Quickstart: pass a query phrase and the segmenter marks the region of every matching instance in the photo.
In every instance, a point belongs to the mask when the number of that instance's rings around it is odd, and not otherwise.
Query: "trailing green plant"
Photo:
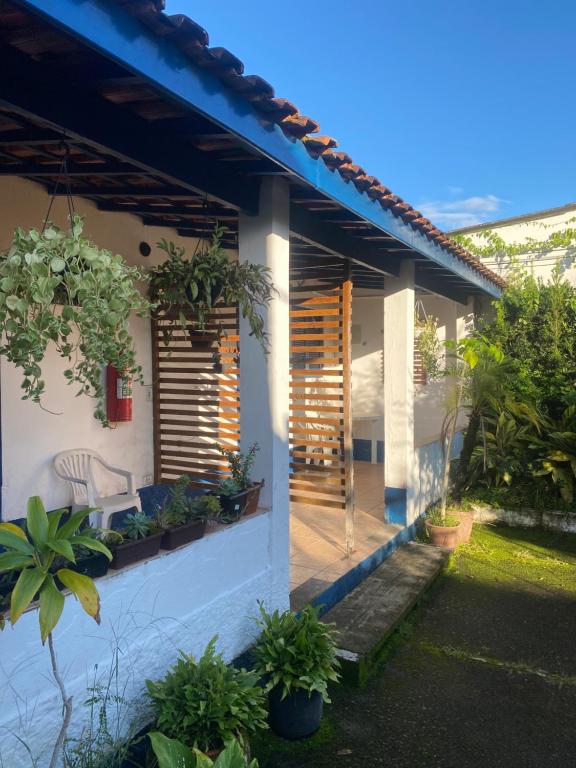
[[[260,603],[260,616],[255,620],[262,631],[254,647],[255,670],[264,678],[267,692],[277,687],[281,689],[283,698],[297,690],[304,690],[310,694],[315,691],[319,692],[326,703],[330,701],[328,694],[328,683],[339,679],[339,663],[336,656],[336,634],[333,626],[319,621],[319,609],[308,605],[298,614],[288,610],[282,613],[276,610],[270,615]]]
[[[11,522],[0,523],[0,544],[6,551],[0,554],[0,573],[19,573],[10,596],[10,622],[14,626],[34,600],[38,599],[39,606],[38,617],[42,644],[48,641],[52,670],[61,696],[63,708],[63,721],[50,759],[50,768],[56,768],[61,759],[62,751],[72,713],[72,698],[68,696],[58,667],[53,638],[53,632],[59,621],[64,607],[65,597],[56,585],[56,579],[75,596],[86,613],[100,623],[100,598],[93,580],[68,568],[60,568],[54,573],[50,572],[57,555],[68,562],[76,563],[75,550],[81,547],[104,554],[111,561],[112,555],[103,543],[79,532],[81,525],[93,510],[87,509],[74,513],[61,525],[62,516],[66,510],[60,509],[47,514],[40,497],[34,496],[27,501],[26,531]],[[0,617],[0,630],[4,625],[3,617]]]
[[[258,761],[255,759],[249,762],[242,747],[237,740],[231,740],[214,761],[207,755],[196,749],[191,749],[178,740],[168,738],[164,734],[157,732],[151,732],[149,736],[159,768],[258,768]]]
[[[147,680],[146,684],[155,716],[155,727],[168,737],[179,740],[188,747],[194,747],[206,752],[221,748],[233,739],[238,739],[242,745],[250,734],[267,727],[263,691],[258,685],[258,674],[226,665],[221,655],[216,652],[216,637],[210,641],[198,662],[193,656],[180,652],[180,656],[163,679],[156,681]]]
[[[242,263],[231,260],[221,245],[225,228],[216,225],[207,248],[202,249],[200,245],[188,260],[185,256],[185,249],[163,239],[157,246],[166,253],[168,258],[150,272],[150,295],[153,301],[170,315],[169,322],[163,325],[164,342],[168,345],[175,329],[179,327],[187,336],[189,328],[199,331],[211,330],[209,315],[215,306],[238,306],[243,318],[247,320],[252,334],[266,351],[268,347],[267,335],[264,329],[264,320],[261,313],[269,304],[275,292],[270,276],[269,268],[247,262]],[[225,329],[218,324],[216,329],[219,336],[225,335]]]
[[[227,460],[232,479],[239,491],[243,490],[249,487],[252,483],[250,475],[255,459],[256,452],[260,450],[258,443],[254,442],[245,453],[233,450],[220,445],[217,446],[221,453]],[[234,495],[229,493],[223,493],[223,495]],[[225,481],[220,484],[220,488],[224,485]]]
[[[129,377],[141,377],[140,366],[136,363],[134,344],[127,327],[132,313],[144,316],[150,312],[150,305],[134,284],[144,276],[137,268],[127,266],[123,258],[97,246],[82,234],[84,225],[82,217],[74,214],[66,231],[49,222],[42,231],[16,229],[10,248],[0,255],[0,327],[3,337],[0,353],[23,371],[23,398],[40,404],[46,388],[41,366],[50,345],[54,345],[59,355],[70,363],[63,373],[68,383],[79,387],[78,393],[88,395],[96,399],[95,417],[104,424],[108,425],[104,407],[104,393],[102,383],[102,367],[109,363]],[[60,312],[55,308],[58,304],[63,305]]]
[[[441,345],[438,336],[438,319],[431,315],[425,315],[423,318],[417,310],[415,316],[415,340],[422,366],[426,375],[427,381],[433,381],[441,378],[443,373]]]
[[[143,512],[138,512],[127,514],[121,531],[123,538],[132,541],[143,539],[157,532],[155,522],[151,519]]]

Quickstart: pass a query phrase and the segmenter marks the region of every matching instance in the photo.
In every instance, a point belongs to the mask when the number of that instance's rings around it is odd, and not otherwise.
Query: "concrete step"
[[[386,641],[402,620],[420,599],[442,569],[450,553],[447,549],[411,542],[399,548],[365,580],[339,603],[324,615],[323,621],[335,624],[338,632],[338,654],[341,662],[344,680],[357,685],[363,685],[382,657]]]

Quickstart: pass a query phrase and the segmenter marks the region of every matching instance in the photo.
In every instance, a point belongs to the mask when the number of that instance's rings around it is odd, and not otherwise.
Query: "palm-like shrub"
[[[574,491],[576,483],[576,406],[571,406],[564,411],[560,420],[556,424],[552,423],[551,428],[543,438],[536,438],[533,445],[540,454],[538,469],[533,473],[537,476],[546,476],[550,477],[559,490],[561,497],[567,504],[571,504],[574,498]]]

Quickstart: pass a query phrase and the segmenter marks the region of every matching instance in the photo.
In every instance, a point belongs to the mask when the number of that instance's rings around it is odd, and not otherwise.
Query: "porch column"
[[[416,468],[414,434],[414,382],[413,378],[414,358],[414,262],[406,260],[402,265],[399,278],[386,278],[384,301],[384,421],[385,448],[384,452],[385,512],[386,522],[409,525],[413,519]]]
[[[272,567],[271,588],[271,600],[274,607],[287,608],[289,601],[289,438],[288,430],[289,404],[289,189],[284,179],[271,177],[263,180],[260,192],[259,214],[255,216],[241,214],[239,220],[239,259],[268,267],[272,281],[278,293],[263,314],[269,341],[269,354],[265,356],[258,341],[251,336],[248,322],[240,318],[240,405],[241,447],[244,452],[254,441],[259,444],[252,475],[256,479],[264,478],[265,484],[260,497],[260,508],[271,513],[270,554]]]
[[[471,332],[474,326],[475,314],[475,303],[474,296],[468,296],[466,304],[457,304],[457,339],[460,340],[470,335]]]

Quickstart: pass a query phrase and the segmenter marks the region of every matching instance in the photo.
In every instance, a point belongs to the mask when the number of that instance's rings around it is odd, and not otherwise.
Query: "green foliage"
[[[111,561],[112,555],[104,544],[78,532],[82,523],[93,510],[84,510],[75,513],[63,524],[59,526],[64,510],[58,510],[47,514],[41,499],[36,495],[28,500],[26,521],[27,533],[17,525],[8,522],[0,524],[0,545],[7,550],[0,555],[0,573],[20,573],[11,594],[10,607],[10,622],[15,624],[35,598],[39,596],[39,620],[42,643],[44,643],[59,621],[64,605],[64,597],[55,584],[55,577],[76,596],[85,611],[99,623],[100,599],[92,579],[65,568],[58,569],[55,574],[51,574],[51,568],[57,555],[66,562],[75,563],[75,549],[82,547],[105,554]]]
[[[155,682],[147,680],[146,684],[155,715],[155,725],[164,735],[178,740],[188,747],[196,747],[204,751],[218,749],[233,739],[238,739],[243,745],[245,737],[261,728],[266,728],[266,711],[264,707],[264,693],[258,685],[257,673],[237,669],[226,664],[223,657],[215,651],[216,638],[212,638],[200,660],[196,661],[193,656],[180,652],[180,657],[163,679]]]
[[[190,517],[193,519],[204,520],[217,520],[221,512],[221,507],[220,500],[217,495],[207,493],[196,497],[190,501]]]
[[[246,453],[235,451],[219,445],[217,446],[223,456],[227,459],[232,479],[239,491],[248,488],[252,483],[250,475],[254,463],[256,451],[259,451],[259,446],[256,442],[251,445]],[[224,495],[234,495],[234,493],[218,491]],[[225,485],[226,481],[220,484],[220,488],[224,487],[232,488]]]
[[[133,340],[128,331],[130,313],[146,315],[151,307],[134,284],[143,277],[138,269],[127,266],[123,258],[98,247],[83,235],[83,218],[74,214],[69,231],[64,231],[49,222],[43,233],[33,229],[26,232],[19,228],[15,231],[10,248],[0,256],[0,330],[5,337],[0,353],[23,371],[23,398],[39,403],[45,390],[41,366],[50,344],[54,344],[58,352],[70,365],[63,373],[68,383],[79,385],[79,394],[86,394],[96,399],[95,417],[108,426],[103,404],[102,366],[110,363],[127,376],[140,376],[140,367],[136,364]],[[63,305],[61,311],[55,311],[55,304]]]
[[[503,410],[497,415],[484,415],[480,441],[473,450],[470,466],[471,479],[481,480],[489,486],[498,487],[505,485],[510,486],[514,480],[526,476],[527,458],[527,452],[530,440],[533,434],[533,430],[529,424],[521,424],[509,413]]]
[[[128,514],[125,519],[122,531],[123,538],[134,541],[148,537],[158,532],[156,524],[143,512],[137,512]]]
[[[336,655],[335,634],[333,626],[320,622],[318,609],[311,606],[305,607],[298,615],[290,611],[267,613],[261,603],[260,616],[256,620],[262,632],[256,643],[254,650],[256,672],[265,678],[267,690],[280,686],[283,698],[295,690],[300,689],[310,692],[317,691],[322,694],[325,701],[329,702],[327,687],[329,681],[337,681],[339,664]]]
[[[442,375],[443,371],[441,362],[442,358],[441,345],[438,336],[438,319],[431,315],[421,318],[417,311],[415,315],[415,340],[425,374],[428,381],[438,380]]]
[[[225,748],[214,761],[209,757],[196,749],[191,749],[177,740],[169,738],[158,732],[151,732],[149,735],[159,768],[258,768],[258,760],[253,760],[249,763],[243,750],[237,740],[230,741]]]
[[[220,482],[216,491],[218,495],[226,497],[236,496],[235,495],[241,492],[242,488],[234,479],[230,478],[226,478]]]
[[[520,268],[510,278],[509,285],[494,305],[497,316],[483,326],[482,333],[501,348],[514,367],[514,375],[508,383],[510,393],[520,402],[531,403],[548,415],[558,418],[566,407],[576,402],[576,288],[563,278],[558,267],[547,284]]]
[[[191,480],[187,475],[183,475],[172,484],[167,502],[158,511],[156,517],[156,526],[162,530],[172,526],[179,526],[195,520],[202,520],[217,519],[220,513],[220,502],[218,497],[212,494],[202,494],[193,498],[188,497],[187,491]]]
[[[189,325],[200,331],[207,330],[207,316],[213,308],[219,304],[232,306],[238,305],[243,318],[247,319],[253,336],[259,341],[263,348],[267,351],[267,335],[264,330],[264,322],[261,312],[270,302],[275,292],[268,268],[247,262],[241,263],[230,260],[221,244],[225,228],[217,226],[214,230],[209,247],[204,250],[197,250],[190,259],[185,259],[185,249],[163,239],[157,245],[169,258],[150,272],[150,295],[153,301],[169,312],[178,314],[178,319],[165,326],[164,335],[165,343],[169,343],[175,328],[179,327],[187,334]],[[186,310],[193,310],[196,319],[190,320],[186,315]],[[221,327],[218,334],[226,335]]]
[[[538,461],[540,467],[533,473],[537,476],[549,476],[557,487],[563,500],[568,504],[573,503],[576,478],[576,406],[571,406],[564,411],[561,418],[556,424],[552,424],[550,430],[542,437],[534,437],[534,447],[541,454]]]
[[[426,512],[426,518],[431,525],[445,527],[454,527],[460,524],[460,519],[456,516],[450,513],[450,509],[447,510],[445,515],[443,515],[440,505],[436,503],[430,506]]]

